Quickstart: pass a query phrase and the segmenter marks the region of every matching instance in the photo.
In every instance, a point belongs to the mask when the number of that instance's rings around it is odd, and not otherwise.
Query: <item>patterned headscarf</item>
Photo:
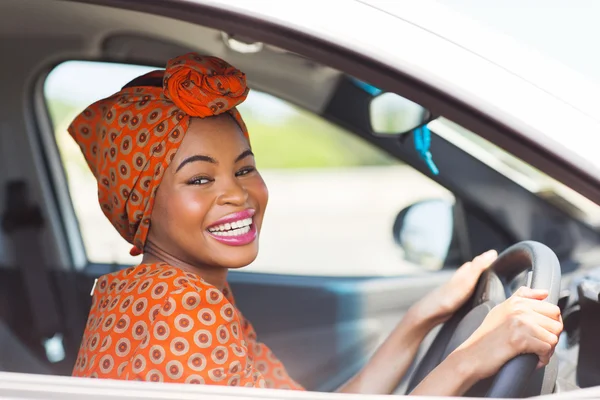
[[[248,137],[247,128],[235,107],[245,100],[248,93],[245,74],[218,58],[190,53],[169,61],[165,71],[154,71],[135,79],[117,93],[90,106],[74,119],[68,130],[81,149],[89,167],[97,180],[99,202],[104,213],[123,238],[135,246],[131,254],[140,254],[146,240],[156,193],[165,171],[174,157],[189,126],[191,117],[209,117],[227,112],[235,119],[245,136]]]

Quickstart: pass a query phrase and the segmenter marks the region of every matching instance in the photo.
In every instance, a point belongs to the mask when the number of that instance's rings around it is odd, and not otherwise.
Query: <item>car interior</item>
[[[432,93],[419,99],[419,85],[389,76],[378,79],[391,85],[378,89],[355,76],[360,69],[334,67],[324,50],[320,57],[304,55],[302,43],[292,50],[283,46],[276,31],[260,34],[259,22],[249,19],[243,30],[238,22],[209,10],[194,22],[162,14],[156,6],[126,6],[113,1],[6,0],[0,3],[0,39],[3,106],[0,110],[0,371],[70,376],[91,302],[90,291],[97,277],[130,266],[121,258],[110,258],[110,242],[98,242],[98,257],[92,257],[88,236],[105,229],[84,219],[83,209],[101,210],[92,197],[78,197],[83,188],[72,171],[58,129],[64,137],[65,121],[58,121],[47,94],[51,75],[70,62],[98,65],[97,78],[104,82],[113,78],[106,65],[162,68],[168,59],[192,51],[221,57],[246,73],[251,90],[275,99],[340,131],[342,143],[357,143],[382,155],[381,169],[364,167],[372,175],[343,174],[337,170],[320,176],[321,184],[361,180],[376,180],[378,193],[357,185],[348,197],[310,197],[324,214],[335,214],[333,206],[343,209],[348,198],[363,197],[358,207],[338,216],[342,221],[357,210],[367,210],[352,223],[376,231],[373,246],[383,241],[387,247],[370,247],[359,234],[338,246],[317,227],[296,233],[293,247],[279,247],[290,253],[289,270],[275,264],[282,251],[269,253],[246,271],[231,271],[228,277],[237,302],[260,336],[285,364],[291,376],[309,390],[331,392],[355,374],[412,304],[448,278],[456,267],[489,249],[502,251],[521,241],[537,241],[549,247],[559,260],[562,277],[558,299],[566,326],[552,364],[537,374],[526,395],[538,395],[600,385],[597,336],[600,286],[600,236],[597,205],[550,177],[550,171],[540,171],[489,140],[487,132],[501,127],[461,116],[458,106]],[[373,119],[378,97],[392,92],[423,105],[423,121],[431,132],[430,151],[439,174],[435,174],[414,145],[415,126],[376,129]],[[283,206],[274,205],[274,219],[302,218],[290,211],[294,186],[311,179],[318,169],[295,175],[272,168],[272,190]],[[411,375],[434,343],[439,328],[425,339],[416,361],[395,392],[404,395],[416,382]],[[93,76],[70,73],[73,94],[94,85]],[[378,206],[392,211],[381,224],[368,225]],[[406,182],[383,170],[396,164],[408,171]],[[440,247],[432,250],[426,244],[437,235],[442,235]],[[489,385],[476,388],[469,395],[485,395]],[[265,252],[271,242],[277,245],[277,235],[266,236]],[[500,284],[518,284],[523,275]],[[396,264],[411,264],[411,268],[394,270]],[[114,87],[128,83],[114,78]],[[378,269],[378,261],[392,267]],[[432,222],[431,215],[439,212],[440,218]],[[385,115],[396,112],[392,105]]]

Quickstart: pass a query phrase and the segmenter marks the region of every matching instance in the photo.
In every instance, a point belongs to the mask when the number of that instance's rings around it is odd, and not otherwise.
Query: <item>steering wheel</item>
[[[532,241],[524,241],[512,246],[503,252],[481,277],[471,299],[448,320],[441,328],[429,349],[415,369],[408,386],[408,394],[438,365],[454,350],[464,342],[481,324],[493,307],[507,299],[521,286],[547,290],[550,295],[544,300],[556,305],[558,301],[561,281],[561,272],[558,258],[552,250],[543,244]],[[516,357],[507,362],[495,376],[478,382],[464,396],[471,396],[495,398],[518,397],[528,394],[535,395],[552,393],[557,375],[556,358],[552,360],[545,368],[536,371],[538,357],[534,354],[525,354]]]

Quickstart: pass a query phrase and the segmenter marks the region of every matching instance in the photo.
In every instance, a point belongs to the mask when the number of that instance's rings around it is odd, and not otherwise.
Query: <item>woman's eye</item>
[[[210,179],[206,177],[195,177],[197,178],[193,178],[187,182],[189,183],[187,184],[194,185],[203,185],[207,184],[211,182],[211,179]]]
[[[254,167],[247,167],[242,169],[236,173],[236,176],[241,176],[246,175],[256,170],[255,169]]]

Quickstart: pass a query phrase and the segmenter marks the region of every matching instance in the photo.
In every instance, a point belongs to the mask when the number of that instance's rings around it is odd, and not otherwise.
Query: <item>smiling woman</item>
[[[73,375],[88,377],[278,388],[301,388],[287,374],[279,361],[264,344],[257,342],[252,327],[236,308],[226,281],[228,268],[244,267],[256,258],[258,251],[257,239],[267,201],[266,187],[255,166],[245,125],[235,107],[245,99],[247,94],[245,75],[218,58],[187,54],[170,61],[165,72],[151,72],[133,81],[118,93],[89,106],[71,124],[69,132],[79,145],[98,183],[100,204],[104,213],[123,238],[134,245],[132,254],[143,253],[142,263],[136,267],[102,277],[93,292],[93,302]],[[113,333],[121,339],[113,343]]]
[[[193,119],[178,151],[171,162],[172,168],[166,170],[157,193],[152,216],[152,224],[145,247],[144,261],[169,260],[173,255],[189,264],[191,270],[201,270],[208,281],[218,287],[224,287],[227,269],[243,267],[254,261],[258,253],[258,233],[261,228],[268,197],[266,185],[257,170],[248,141],[234,119],[225,114],[216,117]]]

